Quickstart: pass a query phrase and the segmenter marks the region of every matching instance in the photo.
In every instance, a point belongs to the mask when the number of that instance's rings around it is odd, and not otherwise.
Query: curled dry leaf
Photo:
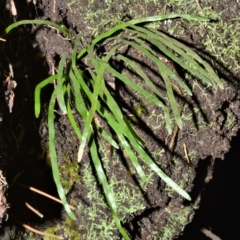
[[[12,112],[12,108],[14,104],[14,98],[15,94],[14,94],[13,90],[16,88],[17,84],[15,80],[11,80],[11,78],[12,77],[8,76],[4,83],[5,87],[6,85],[5,94],[5,99],[7,103],[9,108],[9,112],[11,113]]]
[[[4,176],[3,175],[1,169],[0,172],[0,225],[3,221],[7,220],[8,215],[7,214],[7,210],[9,207],[8,203],[7,205],[6,195],[6,191],[8,187],[8,185]]]

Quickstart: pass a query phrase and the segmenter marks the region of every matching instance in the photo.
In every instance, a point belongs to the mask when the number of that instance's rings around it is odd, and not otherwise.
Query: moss
[[[57,234],[63,236],[64,236],[65,239],[78,240],[81,235],[81,226],[77,226],[76,222],[69,217],[67,217],[64,221],[53,226],[47,229],[46,232],[50,234]],[[44,240],[53,240],[53,238],[49,237],[44,237]]]
[[[63,186],[66,195],[69,192],[72,187],[74,183],[80,181],[80,177],[78,173],[78,170],[79,166],[77,162],[78,161],[72,161],[71,161],[67,156],[63,157],[63,163],[59,166],[59,170],[61,174],[61,182]]]
[[[78,204],[78,211],[81,216],[81,218],[84,222],[81,223],[84,227],[83,239],[99,239],[99,235],[103,239],[119,239],[118,234],[117,228],[111,214],[101,190],[98,185],[95,177],[92,171],[91,165],[88,162],[84,167],[82,179],[84,184],[88,190],[87,191],[87,197],[91,202],[91,206],[86,206],[82,204]],[[126,217],[140,210],[144,210],[144,200],[142,195],[137,186],[131,183],[126,179],[121,179],[119,175],[118,176],[109,174],[109,184],[114,192],[114,196],[118,209],[117,213],[121,221],[124,222]],[[100,147],[100,151],[104,154],[102,158],[103,160],[104,168],[111,172],[111,165],[113,164],[107,156],[106,152],[102,152],[104,148]],[[119,167],[119,172],[124,171],[126,175],[127,170],[120,163],[120,159],[117,154],[113,156],[114,160],[115,167]]]
[[[184,228],[187,224],[191,216],[194,211],[192,207],[184,207],[182,210],[178,211],[175,213],[168,208],[166,208],[164,214],[167,214],[168,216],[168,220],[169,220],[166,225],[161,228],[161,237],[157,237],[154,239],[163,240],[167,240],[172,239],[176,237],[175,235],[176,229],[180,227],[183,232]]]

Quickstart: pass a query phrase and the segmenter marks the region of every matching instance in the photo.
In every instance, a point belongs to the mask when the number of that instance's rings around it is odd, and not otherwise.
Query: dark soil
[[[238,239],[238,218],[240,211],[238,206],[239,198],[238,190],[239,188],[239,177],[238,170],[240,162],[239,159],[240,153],[239,148],[240,134],[239,131],[236,138],[235,136],[231,142],[231,149],[225,156],[224,161],[218,160],[216,162],[214,168],[213,178],[202,190],[201,202],[199,207],[191,224],[186,227],[182,236],[177,239],[184,240],[197,239],[195,240],[209,239],[203,235],[200,230],[205,227],[210,230],[222,239]]]
[[[215,61],[198,45],[202,40],[195,31],[190,34],[186,29],[186,35],[180,39],[190,46],[211,63],[226,82],[223,89],[207,89],[200,84],[191,85],[195,94],[193,98],[188,97],[178,101],[183,107],[182,115],[185,126],[178,133],[174,148],[170,152],[169,145],[173,135],[168,136],[167,131],[160,124],[157,116],[161,114],[160,110],[150,105],[143,99],[134,98],[134,93],[129,94],[122,89],[125,99],[121,99],[123,105],[129,101],[134,105],[128,109],[133,114],[136,106],[144,107],[144,113],[133,122],[139,134],[146,142],[146,147],[160,167],[175,181],[182,184],[182,187],[192,196],[192,202],[185,201],[155,176],[153,176],[145,191],[141,191],[137,183],[137,178],[119,163],[122,158],[128,164],[123,152],[115,152],[111,155],[100,151],[101,156],[111,159],[104,166],[109,169],[108,178],[116,178],[117,184],[113,187],[116,193],[130,188],[130,192],[124,192],[128,197],[120,202],[125,208],[130,209],[135,203],[136,207],[130,214],[120,210],[123,225],[133,239],[173,239],[183,234],[179,239],[204,239],[204,235],[200,232],[201,228],[209,229],[223,239],[237,239],[236,224],[231,218],[239,216],[233,209],[239,209],[237,203],[238,178],[236,171],[240,162],[235,160],[240,156],[230,153],[225,157],[230,148],[232,137],[237,135],[240,124],[240,99],[238,82],[239,74],[235,71],[229,71],[219,62]],[[9,219],[1,226],[2,239],[41,239],[41,237],[29,235],[20,225],[24,223],[44,231],[51,226],[55,234],[62,234],[68,239],[92,239],[95,233],[100,239],[120,239],[118,231],[113,229],[109,238],[105,233],[103,228],[92,227],[101,225],[104,221],[111,226],[111,214],[105,205],[97,204],[105,202],[98,185],[94,185],[95,175],[86,153],[80,165],[75,164],[79,142],[65,116],[56,114],[56,146],[63,184],[68,194],[69,202],[78,208],[76,222],[69,221],[61,206],[19,185],[32,186],[57,196],[48,157],[46,118],[46,109],[43,105],[41,120],[34,118],[34,89],[37,84],[51,74],[51,62],[56,66],[63,54],[72,50],[72,44],[54,29],[44,26],[20,26],[5,37],[6,42],[0,42],[0,78],[3,83],[9,74],[8,63],[12,64],[14,72],[14,79],[17,83],[13,108],[11,114],[5,100],[5,86],[0,86],[0,115],[1,119],[0,134],[0,166],[9,185],[8,195],[7,199],[10,207],[8,211]],[[16,2],[18,13],[17,20],[38,18],[47,19],[66,26],[74,34],[81,31],[83,36],[82,46],[91,40],[93,31],[100,22],[107,19],[129,17],[143,17],[139,6],[145,9],[146,16],[157,14],[162,5],[146,4],[143,0],[130,8],[134,10],[135,16],[128,12],[129,6],[125,3],[110,7],[103,1],[95,1],[91,4],[76,1],[71,6],[72,12],[67,6],[68,1],[43,1],[34,4],[23,1]],[[1,1],[0,9],[0,33],[4,30],[14,19],[5,8],[5,1]],[[130,56],[139,60],[152,76],[156,84],[160,84],[158,77],[154,76],[155,69],[137,52],[129,51]],[[26,201],[45,215],[42,220],[25,207]],[[43,90],[42,101],[47,103],[52,90],[51,86]],[[191,162],[187,163],[183,149],[183,143],[187,146]],[[99,210],[95,218],[91,218],[88,214],[93,211],[93,205]],[[232,142],[232,150],[237,149],[236,138]],[[93,176],[93,180],[86,179],[86,171]],[[98,9],[105,9],[105,16],[100,14]],[[172,66],[179,74],[183,74],[182,70]],[[167,31],[163,24],[158,28]],[[230,13],[234,15],[236,10],[232,8]],[[80,127],[82,122],[76,114]],[[87,181],[93,184],[90,190]],[[186,27],[187,23],[183,22],[181,26]],[[102,144],[109,148],[103,140]],[[91,13],[97,13],[90,18]],[[191,225],[183,228],[192,221]],[[136,200],[129,200],[136,196]]]

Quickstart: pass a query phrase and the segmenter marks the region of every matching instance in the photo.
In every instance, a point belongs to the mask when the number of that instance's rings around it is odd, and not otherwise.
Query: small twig
[[[13,0],[10,0],[11,9],[10,9],[12,16],[17,16],[17,10],[15,4]]]
[[[2,38],[0,38],[0,40],[6,42],[6,40]]]
[[[202,8],[198,0],[195,0],[197,5],[200,12],[203,12]]]
[[[9,68],[10,74],[9,74],[11,78],[14,78],[13,68],[11,63],[9,63]]]
[[[28,208],[41,218],[43,218],[44,215],[42,214],[37,210],[29,204],[26,202],[25,203],[26,207]]]
[[[189,165],[190,161],[187,150],[185,143],[183,143],[183,147],[185,156],[188,163]]]
[[[53,0],[53,13],[57,12],[56,11],[56,0]]]
[[[177,124],[176,124],[174,129],[172,137],[170,142],[168,152],[169,150],[167,157],[167,163],[170,164],[172,159],[172,154],[174,146],[176,142],[178,131],[179,133],[179,128]]]
[[[23,223],[22,223],[14,217],[13,217],[15,221],[22,225],[24,228],[35,233],[40,235],[49,237],[57,239],[64,239],[63,237],[52,234],[46,233],[33,228]]]
[[[177,136],[179,131],[179,127],[177,123],[175,123],[174,131],[173,132],[169,147],[169,153],[167,159],[168,159],[168,163],[170,163],[172,158],[172,154],[174,147],[175,143],[176,145]],[[173,83],[171,83],[171,84],[181,97],[182,95],[183,97],[183,94],[181,90],[178,86]],[[180,115],[181,117],[184,107],[185,103],[184,105],[184,102],[181,106],[180,111]]]
[[[63,237],[47,233],[45,233],[36,229],[33,228],[23,223],[22,222],[22,226],[27,229],[35,233],[40,235],[54,238],[59,239],[64,239]]]
[[[39,194],[51,199],[59,203],[63,204],[62,201],[57,198],[54,197],[42,191],[30,186],[27,186],[27,185],[16,182],[16,184],[20,186],[28,189]],[[72,206],[68,204],[69,207],[73,210],[74,210],[77,209]]]
[[[202,234],[203,233],[208,237],[213,240],[221,240],[219,237],[214,234],[209,230],[205,228],[204,228],[202,229],[201,230]]]
[[[24,171],[17,173],[13,179],[12,180],[13,184],[24,172]]]

